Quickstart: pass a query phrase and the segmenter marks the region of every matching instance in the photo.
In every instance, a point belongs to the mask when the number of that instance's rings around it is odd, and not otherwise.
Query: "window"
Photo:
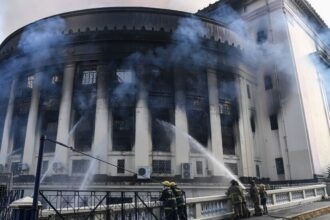
[[[170,152],[171,140],[171,136],[170,132],[166,130],[162,124],[160,124],[161,121],[170,122],[170,123],[174,120],[171,120],[171,111],[170,109],[160,108],[155,108],[151,110],[152,120],[152,143],[153,151],[155,151]]]
[[[15,115],[14,119],[13,120],[12,132],[13,136],[13,154],[21,154],[24,147],[26,131],[27,121],[28,116],[24,114],[25,115]]]
[[[271,130],[278,130],[278,125],[277,116],[275,113],[274,115],[270,115],[270,122]]]
[[[257,32],[257,43],[260,44],[265,43],[267,40],[267,32],[265,30],[261,30]]]
[[[72,125],[72,129],[75,128],[75,130],[74,134],[75,140],[74,144],[76,149],[82,151],[90,151],[94,136],[95,116],[95,110],[91,110],[87,112],[81,113],[80,112],[76,110],[75,115],[75,122],[73,126]]]
[[[120,159],[118,160],[117,161],[117,172],[118,174],[122,174],[125,173],[125,169],[124,171],[125,167],[125,160],[124,159]]]
[[[285,174],[284,169],[284,167],[283,158],[276,158],[275,160],[277,173],[278,175],[282,175]]]
[[[131,151],[134,144],[135,126],[135,109],[132,107],[121,107],[119,108],[115,108],[112,110],[113,122],[112,136],[113,140],[113,150],[116,151]]]
[[[256,165],[256,176],[259,177],[260,177],[260,169],[259,165]]]
[[[89,165],[89,160],[73,160],[72,163],[72,173],[75,174],[75,173],[79,174],[86,173],[88,171]]]
[[[196,172],[198,175],[202,175],[203,173],[203,165],[202,161],[196,161]]]
[[[47,161],[42,161],[41,173],[42,175],[45,174],[48,169],[49,162]]]
[[[51,83],[54,85],[58,84],[62,82],[62,76],[58,74],[56,74],[52,76],[51,79]]]
[[[189,134],[201,144],[204,146],[206,146],[208,142],[210,136],[209,132],[210,124],[208,109],[204,108],[206,109],[200,110],[188,110],[187,112],[188,124],[188,128]]]
[[[250,100],[251,97],[249,84],[247,84],[247,95]]]
[[[265,75],[264,78],[265,90],[269,90],[273,88],[272,77],[269,75]]]
[[[238,175],[238,167],[236,163],[225,163],[225,165],[228,169],[229,167],[229,169],[234,175]]]
[[[57,133],[58,119],[59,112],[57,111],[45,111],[43,117],[43,124],[42,131],[45,136],[46,134],[46,137],[52,140],[56,140]],[[54,152],[55,150],[55,143],[47,141],[45,142],[44,151],[45,153],[50,152]]]
[[[82,79],[81,84],[84,85],[91,85],[96,84],[96,78],[97,74],[96,70],[86,70],[82,72]]]
[[[255,120],[254,116],[251,116],[250,119],[251,130],[254,134],[256,129],[255,124]]]
[[[234,121],[231,115],[227,116],[229,115],[220,114],[221,120],[221,129],[222,135],[223,151],[225,155],[235,155],[235,145],[234,126]]]
[[[171,174],[171,161],[169,160],[153,160],[152,163],[152,171],[153,173],[164,174]]]
[[[13,162],[11,165],[11,171],[13,175],[14,176],[15,176],[19,175],[22,167],[22,163],[20,162]]]
[[[116,71],[117,81],[119,83],[133,83],[134,81],[134,72],[132,70],[128,69],[119,69]]]
[[[32,89],[33,87],[35,76],[33,75],[31,75],[27,77],[27,88]]]

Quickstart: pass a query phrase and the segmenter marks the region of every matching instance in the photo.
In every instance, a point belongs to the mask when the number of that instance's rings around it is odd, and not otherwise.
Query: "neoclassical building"
[[[161,9],[141,8],[101,8],[71,12],[43,19],[19,29],[8,37],[0,46],[1,86],[1,142],[0,161],[3,170],[12,172],[16,184],[33,183],[41,134],[45,134],[48,138],[60,142],[134,172],[144,172],[152,178],[174,178],[178,180],[205,182],[227,174],[196,148],[188,135],[195,139],[217,159],[225,164],[236,176],[267,178],[271,180],[293,180],[312,179],[320,175],[330,163],[329,155],[330,151],[328,93],[320,78],[326,71],[315,64],[330,65],[327,46],[317,33],[327,26],[306,1],[255,0],[242,2],[230,1],[220,1],[194,14]],[[125,181],[136,182],[140,177],[122,169],[95,162],[89,158],[46,140],[42,171],[50,182],[61,176],[61,180],[80,181],[87,175],[94,176],[94,181],[99,182]],[[234,21],[239,18],[248,30],[242,35]],[[311,26],[302,17],[311,19],[315,25]],[[276,54],[273,49],[281,47],[280,51]]]

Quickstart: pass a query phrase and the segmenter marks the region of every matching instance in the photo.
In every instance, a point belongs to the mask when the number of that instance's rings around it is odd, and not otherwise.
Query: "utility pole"
[[[40,178],[41,170],[43,155],[44,143],[46,138],[43,134],[40,139],[40,143],[39,150],[38,158],[36,172],[34,190],[33,199],[32,210],[31,219],[34,220],[38,220],[38,198],[40,183]]]

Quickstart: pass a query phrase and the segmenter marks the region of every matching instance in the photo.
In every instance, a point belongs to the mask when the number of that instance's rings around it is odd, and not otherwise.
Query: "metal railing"
[[[120,220],[125,219],[144,220],[163,219],[163,214],[160,201],[159,200],[160,192],[109,192],[87,191],[40,191],[43,195],[41,199],[43,206],[41,213],[40,219],[109,219]],[[327,197],[326,186],[325,184],[298,187],[293,187],[282,189],[272,190],[268,190],[268,209],[272,210],[320,200],[324,197]],[[230,202],[227,197],[223,195],[213,196],[190,198],[187,199],[187,211],[189,219],[225,219],[233,214]],[[252,204],[248,197],[247,200],[248,207],[252,210]],[[50,207],[49,203],[53,204],[54,208]],[[49,201],[45,202],[45,197]],[[55,208],[58,213],[53,209]]]

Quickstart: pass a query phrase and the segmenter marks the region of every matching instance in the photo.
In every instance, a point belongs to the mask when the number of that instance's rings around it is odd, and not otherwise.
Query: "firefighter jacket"
[[[251,186],[250,191],[250,195],[251,199],[254,203],[259,202],[260,199],[259,194],[258,188],[254,185],[255,186]]]
[[[176,199],[176,201],[178,208],[179,206],[183,206],[187,205],[185,203],[185,198],[183,197],[185,197],[184,193],[185,195],[184,191],[177,187],[173,187],[171,188],[173,192]]]
[[[232,204],[234,204],[241,203],[243,200],[243,193],[239,186],[235,185],[231,185],[233,186],[230,186],[226,194],[227,194],[227,195],[231,200]]]
[[[168,209],[176,209],[176,199],[174,194],[172,190],[171,189],[171,188],[166,187],[162,192],[160,200],[161,201],[163,202],[163,206],[165,210]]]

